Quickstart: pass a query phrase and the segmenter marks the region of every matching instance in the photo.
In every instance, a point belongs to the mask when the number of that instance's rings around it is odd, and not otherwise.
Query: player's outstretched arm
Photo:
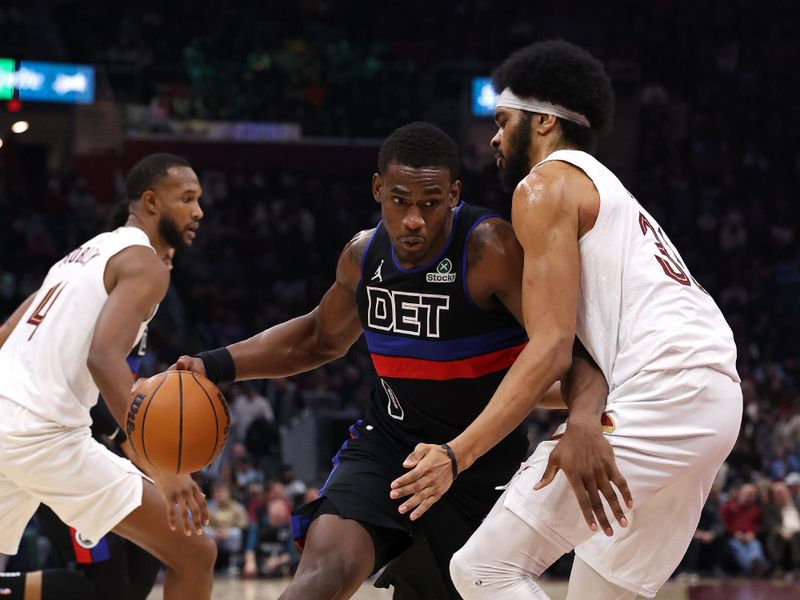
[[[1,348],[32,303],[38,291],[32,294],[19,306],[15,310],[5,323],[0,326],[0,346]]]
[[[87,364],[92,376],[117,423],[124,427],[133,377],[126,359],[135,342],[142,323],[148,319],[165,295],[169,285],[169,271],[151,249],[141,246],[133,246],[125,249],[109,260],[104,275],[104,282],[109,295],[98,317],[88,355]]]
[[[343,250],[337,265],[336,280],[323,297],[319,305],[309,313],[274,326],[246,340],[227,346],[233,364],[234,376],[237,381],[256,379],[285,377],[317,368],[344,355],[363,332],[358,314],[355,293],[361,274],[361,259],[372,231],[364,231],[355,236]],[[202,359],[195,357],[183,356],[172,366],[208,375]]]

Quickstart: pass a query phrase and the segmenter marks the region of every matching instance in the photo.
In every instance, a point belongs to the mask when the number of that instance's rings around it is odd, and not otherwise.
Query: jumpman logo
[[[385,260],[381,260],[381,262],[375,272],[370,281],[373,281],[377,279],[380,282],[382,282],[382,272],[381,274],[382,266]]]

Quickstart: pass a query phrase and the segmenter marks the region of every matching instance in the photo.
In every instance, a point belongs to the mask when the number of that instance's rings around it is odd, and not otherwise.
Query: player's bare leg
[[[326,514],[320,516],[313,521],[307,533],[305,546],[298,569],[290,585],[278,600],[345,600],[351,597],[373,570],[375,558],[374,545],[371,537],[365,528],[355,521],[342,518],[336,515]]]
[[[167,523],[167,507],[163,498],[149,481],[145,481],[143,487],[142,504],[114,528],[114,532],[128,539],[158,558],[166,566],[166,577],[164,583],[164,596],[166,600],[199,600],[211,598],[211,592],[213,581],[213,568],[216,558],[216,546],[210,538],[202,535],[185,535],[179,523],[177,531],[171,531]]]

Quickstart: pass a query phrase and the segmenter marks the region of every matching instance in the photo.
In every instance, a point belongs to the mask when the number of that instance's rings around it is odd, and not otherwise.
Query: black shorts
[[[323,514],[334,514],[357,521],[368,530],[375,546],[375,571],[389,564],[375,584],[385,587],[391,584],[396,588],[395,597],[416,600],[460,598],[449,578],[449,563],[453,554],[463,546],[487,514],[501,493],[491,484],[465,483],[459,478],[450,490],[421,518],[413,523],[407,515],[401,515],[397,510],[405,499],[393,500],[389,497],[391,481],[408,471],[401,465],[413,448],[402,449],[361,419],[350,427],[350,436],[333,460],[334,467],[321,490],[321,498],[296,510],[293,517],[293,532],[296,541],[301,548],[307,530],[313,520]]]
[[[103,599],[145,600],[151,591],[161,566],[158,560],[131,542],[113,533],[109,533],[93,546],[89,547],[82,539],[79,533],[65,524],[46,505],[41,505],[37,511],[36,518],[42,532],[52,543],[63,566],[73,566],[84,573],[97,591],[97,597]]]

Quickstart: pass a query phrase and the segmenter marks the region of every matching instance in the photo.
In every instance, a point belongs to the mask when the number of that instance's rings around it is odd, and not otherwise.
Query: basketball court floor
[[[708,580],[689,585],[679,582],[669,582],[656,597],[657,600],[800,600],[800,582],[733,580],[723,582],[716,580]],[[213,600],[276,600],[288,584],[289,579],[277,580],[244,580],[237,578],[218,578],[215,582]],[[353,598],[357,600],[391,600],[391,592],[387,590],[379,590],[366,583]],[[566,581],[543,581],[542,587],[552,600],[565,600],[567,585]],[[147,600],[163,600],[162,589],[159,585],[151,594]]]

